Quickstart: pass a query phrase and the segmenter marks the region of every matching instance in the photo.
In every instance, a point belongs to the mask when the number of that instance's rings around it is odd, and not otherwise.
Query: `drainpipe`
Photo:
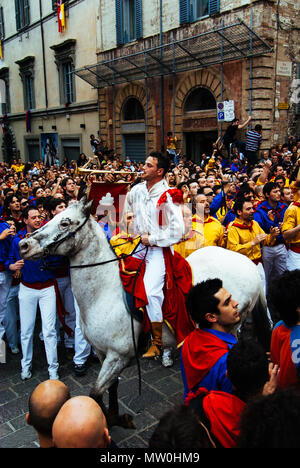
[[[165,134],[164,125],[164,77],[165,76],[161,75],[160,80],[160,104],[161,124],[161,149],[163,152],[164,146],[164,132]],[[163,31],[162,10],[162,0],[160,0],[160,46],[164,45],[163,44]],[[162,47],[160,50],[160,57],[162,60]]]
[[[43,19],[42,8],[42,0],[39,0],[40,18],[41,32],[42,50],[43,68],[44,82],[45,102],[45,106],[47,110],[48,108],[48,101],[47,84],[46,69],[45,52],[45,48],[44,33],[43,24],[42,17]]]

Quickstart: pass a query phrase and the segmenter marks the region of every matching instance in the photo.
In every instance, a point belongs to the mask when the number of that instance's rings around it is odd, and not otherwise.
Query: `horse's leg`
[[[118,380],[118,376],[128,363],[130,359],[125,358],[114,352],[108,352],[99,373],[97,380],[90,393],[90,396],[96,400],[103,410],[107,418],[108,424],[110,427],[114,425],[119,425],[123,427],[133,427],[131,415],[125,415],[121,416],[118,414],[119,408],[117,396]],[[109,410],[106,409],[103,403],[102,396],[106,390],[109,390]]]

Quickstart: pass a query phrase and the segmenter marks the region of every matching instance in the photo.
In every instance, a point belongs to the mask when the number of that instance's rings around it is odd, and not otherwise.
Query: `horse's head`
[[[85,196],[80,201],[72,202],[65,211],[58,214],[50,221],[47,224],[20,241],[19,246],[21,258],[35,260],[43,256],[52,255],[62,255],[67,256],[72,253],[76,253],[76,248],[81,239],[81,229],[86,223],[90,216],[90,210],[92,202],[87,203]]]

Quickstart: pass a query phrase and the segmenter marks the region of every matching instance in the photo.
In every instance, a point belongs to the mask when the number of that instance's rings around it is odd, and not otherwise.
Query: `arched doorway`
[[[121,113],[122,133],[122,142],[123,156],[133,161],[144,161],[146,152],[145,143],[145,114],[144,109],[140,101],[136,97],[130,96],[124,103]]]
[[[218,138],[218,134],[216,118],[216,101],[214,96],[210,90],[204,87],[198,87],[192,90],[187,96],[183,106],[184,126],[184,130],[185,152],[187,156],[195,162],[199,161],[202,154],[211,155],[212,145]]]

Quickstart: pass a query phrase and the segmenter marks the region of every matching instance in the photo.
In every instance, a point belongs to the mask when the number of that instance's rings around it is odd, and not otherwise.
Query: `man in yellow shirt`
[[[281,230],[284,240],[289,244],[289,248],[287,258],[287,269],[290,270],[300,269],[300,201],[294,201],[286,210]]]
[[[19,157],[18,162],[14,162],[11,167],[14,171],[18,173],[19,172],[23,171],[23,170],[25,166],[22,162],[22,161]]]
[[[234,251],[247,256],[251,260],[257,265],[258,269],[264,289],[265,291],[265,277],[264,270],[262,266],[262,257],[261,244],[266,245],[272,245],[275,243],[275,239],[280,233],[279,227],[270,227],[270,234],[266,234],[259,225],[253,218],[254,211],[253,202],[242,199],[236,201],[234,208],[234,212],[236,213],[236,219],[228,225],[228,230],[227,249]]]
[[[192,218],[193,223],[192,227],[194,231],[203,232],[203,225],[204,227],[204,247],[209,246],[217,246],[224,247],[224,229],[221,223],[215,218],[210,215],[210,206],[207,197],[203,194],[198,194],[196,197],[196,213]]]

